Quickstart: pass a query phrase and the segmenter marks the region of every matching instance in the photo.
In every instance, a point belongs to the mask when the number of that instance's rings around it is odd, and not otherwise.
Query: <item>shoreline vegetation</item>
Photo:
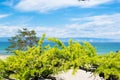
[[[87,73],[85,70],[79,69],[77,71],[74,75],[72,72],[74,70],[71,69],[65,72],[63,71],[57,74],[52,75],[53,78],[54,76],[56,80],[81,80],[79,79],[84,80],[105,80],[103,78],[98,75],[94,75],[93,73],[88,71]],[[0,59],[3,60],[4,60],[12,55],[0,55]],[[47,80],[51,80],[53,79],[49,79]]]
[[[86,42],[80,43],[76,41],[72,41],[72,39],[71,38],[68,42],[68,45],[66,46],[63,42],[56,38],[48,38],[48,41],[55,43],[53,47],[49,44],[45,46],[43,46],[44,41],[45,37],[45,35],[44,33],[40,39],[41,40],[36,41],[34,46],[33,43],[31,46],[31,37],[27,38],[25,36],[26,29],[24,29],[25,31],[22,37],[23,37],[23,40],[21,40],[21,34],[19,40],[18,39],[18,35],[17,37],[14,37],[9,41],[14,42],[15,47],[11,46],[10,45],[7,49],[9,53],[10,52],[14,54],[15,55],[0,55],[0,80],[7,80],[5,79],[12,80],[43,80],[47,79],[52,80],[86,80],[120,80],[120,51],[115,52],[117,53],[112,52],[108,54],[100,55],[99,56],[96,52],[96,49],[88,42]],[[26,38],[27,40],[29,39],[30,41],[26,42],[24,39]],[[28,43],[29,45],[27,46],[26,44]],[[19,44],[21,45],[17,46],[15,46]],[[15,43],[16,40],[18,40],[17,42]],[[34,30],[33,33],[35,34]],[[34,38],[36,38],[32,36],[34,35],[31,36]],[[37,41],[37,45],[36,43]]]
[[[38,45],[33,46],[31,47],[27,47],[27,50],[23,51],[19,50],[15,50],[14,53],[15,54],[8,57],[9,56],[4,56],[1,58],[5,60],[0,60],[0,78],[3,79],[10,79],[17,80],[15,79],[26,80],[36,80],[43,79],[58,80],[65,79],[67,80],[67,77],[71,78],[71,80],[79,80],[80,76],[79,75],[82,74],[84,75],[82,77],[87,74],[88,76],[91,74],[88,74],[89,72],[95,75],[100,79],[97,80],[102,80],[101,78],[105,78],[103,80],[119,80],[120,78],[120,58],[120,54],[119,50],[117,53],[111,53],[104,55],[97,55],[96,52],[95,48],[89,43],[88,42],[84,42],[81,44],[78,42],[74,42],[71,40],[69,40],[68,44],[70,45],[66,46],[65,46],[63,42],[62,43],[59,39],[53,38],[48,38],[49,41],[56,43],[52,48],[49,44],[45,46],[41,46],[44,42],[45,35],[43,35],[38,42]],[[74,76],[78,75],[77,77],[72,77],[72,74],[77,74]],[[56,75],[54,74],[58,74],[57,77],[52,76],[52,75]],[[64,72],[66,73],[61,74],[59,73]],[[91,80],[94,78],[94,79],[96,78],[92,76],[92,78]],[[56,79],[59,78],[60,76],[60,79]]]
[[[74,70],[71,69],[65,72],[63,71],[58,74],[53,75],[51,75],[57,79],[55,80],[105,80],[101,77],[98,76],[100,75],[94,75],[93,73],[88,71],[87,73],[85,70],[80,69],[79,68],[75,74],[72,74],[72,71]],[[10,56],[11,55],[0,55],[0,59],[4,60]],[[53,79],[49,79],[47,80],[51,80]]]

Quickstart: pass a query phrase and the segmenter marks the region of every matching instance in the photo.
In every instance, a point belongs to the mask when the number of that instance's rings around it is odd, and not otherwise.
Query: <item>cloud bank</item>
[[[107,15],[102,15],[92,16],[81,18],[74,18],[70,19],[72,22],[72,24],[67,24],[62,27],[58,27],[54,26],[55,27],[51,26],[53,27],[49,26],[47,26],[27,27],[26,28],[31,29],[35,30],[37,32],[37,36],[41,36],[44,33],[46,33],[47,37],[56,37],[60,38],[73,37],[84,37],[103,38],[120,39],[120,13],[115,13],[117,14]],[[25,26],[21,27],[22,26],[2,26],[1,24],[0,29],[0,33],[1,31],[0,37],[4,37],[13,36],[15,35],[18,29],[20,29],[25,28]],[[84,23],[81,23],[81,21],[84,21]]]
[[[87,8],[96,6],[107,3],[114,1],[112,0],[89,0],[85,1],[71,0],[66,0],[68,1],[64,0],[21,0],[16,6],[15,8],[22,11],[35,11],[42,12],[46,12],[59,9],[63,8],[72,7],[78,7]]]

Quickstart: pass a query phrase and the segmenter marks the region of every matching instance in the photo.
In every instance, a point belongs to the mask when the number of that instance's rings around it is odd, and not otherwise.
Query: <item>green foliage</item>
[[[57,47],[61,48],[65,48],[65,44],[58,39],[54,38],[48,38],[48,40],[52,42],[57,43]]]
[[[7,52],[14,52],[14,50],[20,50],[25,51],[27,48],[27,46],[31,47],[37,44],[38,42],[38,37],[37,39],[36,34],[34,30],[32,30],[30,31],[25,28],[22,29],[24,30],[18,30],[18,34],[13,37],[10,39],[9,38],[10,46],[9,45],[7,49],[6,47]]]
[[[47,40],[54,42],[55,44],[55,46],[51,47],[50,45],[46,46],[41,45],[44,43],[45,34],[43,34],[43,35],[39,41],[38,40],[38,45],[35,45],[31,47],[27,47],[27,50],[24,51],[20,50],[16,50],[15,53],[17,55],[12,55],[5,60],[4,61],[0,60],[0,79],[7,78],[9,79],[12,78],[20,80],[29,80],[30,78],[34,79],[35,77],[40,78],[50,78],[51,76],[51,75],[59,73],[62,71],[66,71],[70,69],[73,69],[73,73],[74,73],[79,69],[83,69],[87,71],[89,71],[88,70],[93,72],[96,74],[100,74],[102,73],[104,78],[106,79],[111,78],[118,78],[120,79],[120,57],[120,52],[116,53],[111,53],[107,55],[100,56],[96,54],[96,50],[95,49],[90,43],[86,42],[81,43],[81,44],[78,42],[74,42],[71,40],[69,40],[68,45],[69,46],[65,46],[64,43],[59,40],[55,38],[50,38]]]
[[[107,55],[105,55],[98,59],[99,63],[99,67],[97,68],[95,72],[101,74],[99,73],[103,73],[105,77],[105,79],[112,78],[119,78],[120,80],[120,52],[116,53],[111,53]],[[114,77],[111,77],[112,76]]]
[[[5,66],[3,61],[1,59],[0,62],[0,72],[1,76],[0,74],[0,80],[2,79],[2,76],[5,76]]]

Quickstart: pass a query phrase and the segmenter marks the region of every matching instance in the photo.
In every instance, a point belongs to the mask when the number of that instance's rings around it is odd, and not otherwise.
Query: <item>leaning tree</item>
[[[39,39],[37,38],[36,33],[34,30],[29,30],[25,28],[21,29],[23,30],[18,30],[17,36],[16,34],[13,38],[12,36],[10,39],[7,40],[10,42],[10,46],[9,46],[6,48],[7,52],[13,52],[15,50],[22,50],[23,51],[27,49],[27,46],[31,47],[37,44]]]

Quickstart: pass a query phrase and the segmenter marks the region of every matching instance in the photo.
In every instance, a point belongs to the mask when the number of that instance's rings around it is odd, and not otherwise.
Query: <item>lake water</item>
[[[93,42],[91,43],[96,49],[98,54],[104,54],[108,53],[112,51],[113,52],[117,52],[115,51],[120,50],[120,42]],[[0,54],[4,55],[8,55],[10,54],[6,53],[5,48],[7,48],[9,46],[9,42],[0,42]],[[49,42],[45,42],[44,45],[50,44],[53,45],[53,43]],[[67,45],[66,41],[65,44]]]

